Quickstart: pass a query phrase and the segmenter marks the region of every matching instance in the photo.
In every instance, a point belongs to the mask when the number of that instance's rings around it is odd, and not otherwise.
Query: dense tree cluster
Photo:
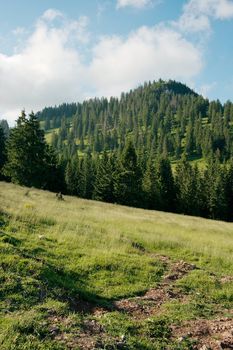
[[[127,94],[122,94],[121,98],[101,99],[90,100],[79,104],[66,104],[53,108],[46,108],[35,116],[32,112],[27,118],[24,111],[17,121],[17,126],[9,131],[5,122],[0,124],[0,173],[1,179],[5,177],[18,184],[59,191],[84,198],[132,206],[233,221],[233,135],[232,131],[233,115],[233,103],[227,102],[223,107],[219,101],[209,102],[182,84],[171,81],[167,83],[160,81],[156,83],[149,83]],[[202,169],[191,165],[190,158],[198,158],[205,157],[207,165]],[[45,129],[54,129],[50,147],[45,143],[45,134],[40,125]]]
[[[75,104],[66,104],[53,108],[47,108],[38,114],[38,118],[42,121],[45,130],[57,128],[52,135],[52,145],[67,159],[78,152],[85,152],[89,150],[97,152],[120,150],[124,148],[127,136],[131,136],[135,145],[137,152],[143,152],[149,154],[153,152],[179,160],[184,152],[189,157],[208,157],[217,151],[222,160],[229,159],[233,153],[233,134],[230,129],[233,122],[233,104],[227,101],[224,106],[218,101],[209,101],[198,95],[183,84],[172,81],[166,82],[160,81],[152,83],[148,83],[126,94],[122,94],[120,99],[116,98],[104,99],[95,99]]]
[[[138,207],[179,213],[191,215],[201,216],[214,219],[220,219],[233,221],[233,214],[232,210],[233,198],[233,163],[232,161],[224,165],[220,163],[219,159],[215,157],[209,158],[205,169],[201,170],[196,166],[191,165],[186,158],[182,158],[177,164],[173,172],[168,158],[152,156],[147,160],[145,172],[141,166],[142,162],[137,154],[132,141],[128,141],[122,152],[117,154],[104,152],[101,157],[97,154],[93,156],[89,153],[81,158],[76,155],[68,162],[65,175],[68,193],[80,197]]]

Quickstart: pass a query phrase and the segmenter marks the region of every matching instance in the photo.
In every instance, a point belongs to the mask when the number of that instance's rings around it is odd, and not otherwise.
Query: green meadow
[[[143,210],[64,196],[64,200],[58,201],[54,193],[19,186],[0,182],[0,350],[27,349],[148,349],[193,349],[203,340],[187,333],[183,338],[178,336],[186,323],[202,321],[213,322],[221,317],[231,322],[233,314],[233,224],[161,212]],[[214,338],[218,340],[218,333]]]

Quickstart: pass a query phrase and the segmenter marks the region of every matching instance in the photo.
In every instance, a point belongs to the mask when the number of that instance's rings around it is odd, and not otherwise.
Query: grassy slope
[[[64,201],[58,202],[52,193],[17,186],[0,182],[0,307],[0,346],[1,350],[16,349],[113,349],[117,348],[132,349],[192,349],[192,340],[187,338],[184,343],[179,343],[171,333],[171,325],[179,325],[186,320],[224,316],[231,314],[233,300],[233,224],[171,214],[124,207],[68,197]],[[144,299],[127,299],[144,294],[159,284],[180,259],[198,267],[174,280],[168,287],[178,296],[164,298],[161,307],[155,312],[150,304],[145,305],[151,311],[147,315],[138,308],[139,303],[146,303]],[[131,313],[125,306],[120,309],[115,306],[122,304],[122,298],[128,302],[136,301],[137,307]]]

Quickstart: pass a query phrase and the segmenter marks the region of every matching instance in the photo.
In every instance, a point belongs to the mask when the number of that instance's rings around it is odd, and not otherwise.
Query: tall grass
[[[54,193],[21,187],[0,181],[0,348],[4,350],[40,350],[71,349],[49,332],[54,326],[55,319],[59,334],[65,334],[72,339],[78,339],[79,334],[86,331],[86,322],[90,322],[91,315],[82,316],[77,310],[84,299],[93,305],[100,305],[110,310],[99,317],[97,321],[102,324],[113,347],[115,343],[114,337],[126,335],[127,349],[183,349],[192,348],[187,338],[183,346],[170,339],[170,325],[176,323],[197,318],[205,318],[226,315],[233,307],[233,283],[231,279],[233,275],[233,224],[229,223],[154,211],[150,211],[91,201],[65,196],[65,201],[58,201]],[[194,264],[198,267],[176,282],[172,288],[185,298],[181,303],[179,299],[168,301],[161,306],[160,313],[155,317],[139,320],[117,310],[111,311],[115,300],[137,296],[156,286],[168,272],[169,268],[161,259],[161,254],[170,257],[170,262],[183,259]],[[221,282],[221,277],[225,277],[225,283]]]
[[[102,255],[116,253],[126,253],[136,250],[132,248],[132,241],[138,241],[150,252],[155,252],[167,253],[175,258],[184,257],[189,260],[196,260],[198,264],[206,263],[211,265],[219,272],[233,272],[233,224],[229,223],[167,213],[162,212],[150,211],[91,201],[66,196],[64,201],[57,201],[54,194],[33,189],[29,189],[1,182],[0,187],[0,208],[13,215],[16,221],[18,217],[24,218],[21,224],[26,220],[32,225],[37,225],[40,229],[41,234],[45,234],[57,240],[60,250],[66,247],[72,250],[79,249],[95,255],[100,250]],[[43,233],[43,226],[47,227]]]

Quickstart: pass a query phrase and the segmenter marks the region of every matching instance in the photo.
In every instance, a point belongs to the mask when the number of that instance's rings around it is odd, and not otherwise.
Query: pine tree
[[[6,138],[8,138],[10,133],[10,130],[7,120],[3,119],[1,120],[0,121],[0,126],[3,130],[5,137]]]
[[[185,149],[188,155],[191,155],[193,152],[195,148],[194,134],[193,123],[192,125],[192,121],[191,118],[189,124],[187,128],[186,141],[186,145]]]
[[[205,189],[205,193],[208,212],[210,218],[215,219],[222,219],[226,218],[227,202],[225,192],[226,180],[225,176],[218,159],[212,157],[209,161],[204,175]]]
[[[144,200],[144,206],[149,209],[155,209],[158,201],[159,193],[158,195],[157,181],[155,165],[155,161],[154,161],[153,157],[150,157],[147,163],[146,171],[143,177],[142,183],[142,187]]]
[[[74,167],[72,161],[68,161],[65,172],[65,181],[68,193],[72,195],[76,195],[76,172]]]
[[[182,152],[181,138],[181,134],[179,128],[176,132],[175,139],[175,155],[176,159],[180,159]]]
[[[156,175],[158,199],[157,206],[156,204],[157,209],[167,211],[174,211],[175,209],[176,197],[176,193],[175,189],[174,180],[170,163],[168,159],[162,157],[157,160],[156,165]]]
[[[192,167],[185,157],[179,163],[176,168],[176,183],[178,206],[178,211],[185,214],[194,215],[200,215],[203,208],[203,202],[202,195],[203,197],[202,181],[197,167]]]
[[[0,124],[0,179],[3,179],[2,170],[3,167],[6,161],[6,151],[5,147],[6,139],[3,129]]]
[[[91,199],[93,195],[94,186],[95,174],[95,168],[93,159],[90,151],[88,151],[84,158],[83,165],[82,173],[83,179],[83,186],[82,191],[83,189],[83,194],[84,198]]]
[[[4,174],[9,177],[14,182],[21,185],[38,187],[39,188],[48,188],[48,182],[47,178],[49,170],[54,169],[54,165],[55,159],[51,157],[51,150],[46,144],[44,135],[44,131],[40,129],[37,117],[32,112],[27,119],[25,112],[23,111],[20,117],[18,118],[16,127],[12,129],[9,137],[7,141],[7,162],[4,167]]]
[[[225,170],[226,176],[225,187],[226,205],[227,210],[226,216],[227,220],[232,221],[233,221],[233,159],[231,159],[228,169],[226,167]]]
[[[64,192],[65,190],[64,168],[62,162],[59,162],[58,156],[56,152],[52,146],[46,145],[45,150],[44,166],[43,171],[44,184],[43,184],[42,188],[47,189],[54,192]]]
[[[95,177],[94,191],[93,198],[97,200],[108,202],[114,202],[113,189],[113,168],[111,163],[106,152],[104,152],[102,157],[98,162],[96,178]]]
[[[119,160],[119,166],[115,173],[114,180],[114,194],[117,202],[121,204],[129,205],[134,206],[141,206],[141,172],[137,162],[137,156],[134,145],[131,140],[126,144],[121,157]]]

